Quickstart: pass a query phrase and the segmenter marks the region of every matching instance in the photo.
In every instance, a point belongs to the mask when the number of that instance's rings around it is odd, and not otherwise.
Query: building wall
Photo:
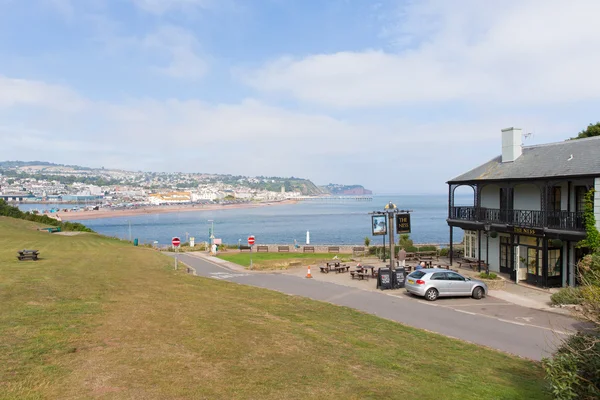
[[[596,177],[594,186],[595,190],[594,199],[594,210],[596,222],[596,227],[599,231],[600,229],[600,177]]]
[[[481,193],[481,207],[499,209],[500,207],[500,190],[499,186],[495,185],[489,185],[482,188]]]
[[[514,210],[541,210],[541,200],[540,191],[538,187],[534,185],[528,184],[521,185],[517,185],[514,189]]]
[[[481,241],[482,247],[482,258],[485,262],[489,264],[489,270],[495,272],[499,272],[500,256],[499,250],[500,248],[500,238],[499,234],[496,238],[489,237],[489,251],[488,255],[489,259],[486,261],[486,239],[485,234],[482,233],[482,237]]]

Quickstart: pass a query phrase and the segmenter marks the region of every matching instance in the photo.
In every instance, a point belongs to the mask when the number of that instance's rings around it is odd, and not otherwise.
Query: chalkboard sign
[[[393,285],[395,289],[404,287],[405,277],[406,272],[404,267],[399,267],[395,269],[394,274],[394,285]]]
[[[391,289],[392,289],[393,285],[392,284],[392,280],[391,272],[389,268],[378,268],[378,273],[377,288],[382,290]]]

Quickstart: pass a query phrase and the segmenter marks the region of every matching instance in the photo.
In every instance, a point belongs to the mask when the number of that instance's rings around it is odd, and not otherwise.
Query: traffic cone
[[[307,278],[312,278],[312,276],[310,270],[310,264],[308,267],[308,271],[306,277]]]

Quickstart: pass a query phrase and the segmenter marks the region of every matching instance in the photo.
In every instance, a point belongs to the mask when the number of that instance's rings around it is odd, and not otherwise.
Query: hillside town
[[[213,202],[220,203],[268,202],[290,200],[311,196],[350,195],[364,195],[372,193],[359,185],[347,186],[336,184],[320,187],[308,180],[298,178],[256,177],[192,173],[162,173],[105,169],[96,169],[37,162],[2,162],[0,166],[0,197],[9,202],[53,203],[85,203],[87,207],[157,205],[207,203]]]

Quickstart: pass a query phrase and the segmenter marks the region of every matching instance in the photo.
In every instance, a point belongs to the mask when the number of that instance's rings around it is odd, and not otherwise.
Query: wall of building
[[[489,185],[483,187],[481,191],[481,207],[499,209],[500,207],[500,196],[499,194],[500,190],[499,186],[495,185]]]
[[[599,231],[600,229],[600,177],[596,177],[595,180],[594,189],[595,187],[594,202],[594,210],[596,222],[596,227]]]
[[[541,210],[541,201],[540,190],[537,186],[529,184],[525,184],[521,185],[517,185],[514,189],[514,210]]]
[[[486,239],[485,234],[482,233],[481,243],[482,245],[482,258],[485,262],[489,264],[489,270],[495,272],[499,272],[500,256],[500,251],[499,253],[500,245],[500,235],[495,238],[489,237],[489,251],[488,255],[489,259],[486,260]]]

